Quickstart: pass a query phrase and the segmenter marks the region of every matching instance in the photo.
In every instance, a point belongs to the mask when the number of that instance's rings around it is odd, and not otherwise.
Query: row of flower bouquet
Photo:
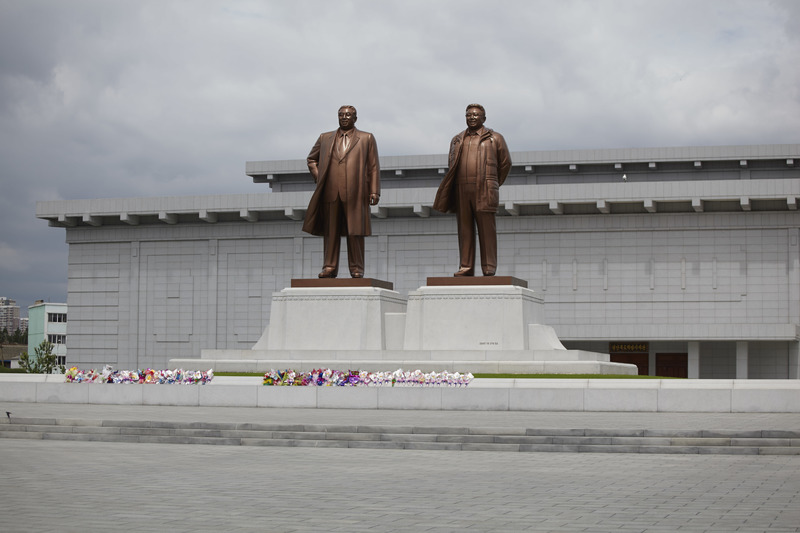
[[[264,375],[263,384],[273,386],[460,386],[467,386],[475,377],[470,373],[462,374],[458,372],[438,372],[424,373],[420,370],[406,371],[399,369],[393,372],[342,371],[329,369],[318,369],[307,372],[288,370],[280,371],[272,369]]]
[[[399,369],[393,372],[341,371],[328,368],[303,372],[292,370],[271,370],[264,375],[263,384],[274,386],[450,386],[465,387],[475,378],[472,374],[446,371],[425,373],[420,370],[406,371]],[[76,367],[72,367],[65,372],[65,381],[69,383],[171,384],[207,384],[214,378],[213,370],[203,371],[187,371],[182,369],[168,370],[114,370],[109,364],[101,370],[80,370]]]
[[[182,369],[168,370],[157,370],[151,369],[130,371],[126,370],[113,370],[108,364],[101,372],[94,369],[83,371],[74,366],[65,372],[65,381],[69,383],[111,383],[134,384],[206,384],[214,378],[213,370],[203,371],[186,371]]]

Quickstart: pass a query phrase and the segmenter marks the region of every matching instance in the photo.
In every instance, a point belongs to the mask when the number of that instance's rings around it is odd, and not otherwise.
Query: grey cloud
[[[262,192],[243,172],[246,159],[304,159],[319,132],[336,128],[336,109],[345,102],[358,106],[360,127],[376,134],[381,155],[443,153],[451,136],[464,127],[463,107],[474,100],[487,106],[487,125],[503,133],[513,150],[797,142],[796,124],[800,118],[800,75],[794,65],[800,49],[795,30],[800,13],[796,2],[719,0],[499,1],[454,0],[245,2],[241,1],[136,1],[0,1],[0,247],[0,293],[23,302],[45,296],[31,288],[53,279],[61,300],[66,297],[64,232],[33,218],[36,199]],[[24,287],[26,292],[13,294],[11,287]],[[20,262],[32,265],[21,275]]]

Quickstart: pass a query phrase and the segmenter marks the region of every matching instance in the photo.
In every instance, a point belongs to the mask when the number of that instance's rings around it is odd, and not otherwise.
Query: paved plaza
[[[245,447],[1,439],[0,531],[98,531],[121,530],[152,531],[593,531],[800,531],[800,456],[516,453],[351,449]],[[678,427],[795,429],[800,423],[798,415],[766,414],[754,415],[603,413],[501,413],[250,409],[55,405],[6,403],[1,406],[16,416],[191,420],[339,422],[347,419],[361,423],[403,424],[412,419],[418,425],[462,424],[470,418],[481,424],[610,427]]]
[[[3,454],[2,494],[4,531],[97,531],[120,530],[157,531],[560,531],[800,531],[800,456],[728,456],[597,454],[512,454],[485,452],[451,452],[234,447],[6,440],[0,444]]]

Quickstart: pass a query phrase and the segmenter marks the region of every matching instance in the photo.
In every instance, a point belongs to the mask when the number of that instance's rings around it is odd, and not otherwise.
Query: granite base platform
[[[393,371],[399,368],[407,370],[464,372],[498,374],[574,374],[636,375],[636,366],[599,360],[597,353],[578,350],[506,351],[402,351],[294,350],[270,351],[248,350],[203,350],[200,358],[172,359],[169,364],[170,368],[193,368],[212,369],[216,372],[252,372],[263,373],[273,369],[281,370],[290,369],[305,371],[321,368],[333,368],[339,370]]]

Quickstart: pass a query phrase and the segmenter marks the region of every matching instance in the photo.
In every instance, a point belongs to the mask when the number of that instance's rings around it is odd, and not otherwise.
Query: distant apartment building
[[[20,309],[15,300],[4,297],[0,297],[0,330],[5,329],[10,333],[15,332],[20,326]]]
[[[20,318],[20,320],[19,327],[20,331],[25,332],[28,330],[28,323],[29,319],[26,317],[22,317],[24,318]]]
[[[46,303],[40,300],[28,307],[28,354],[33,355],[37,346],[47,340],[55,346],[53,352],[57,357],[58,364],[66,364],[67,348],[66,344],[67,334],[67,303]]]

